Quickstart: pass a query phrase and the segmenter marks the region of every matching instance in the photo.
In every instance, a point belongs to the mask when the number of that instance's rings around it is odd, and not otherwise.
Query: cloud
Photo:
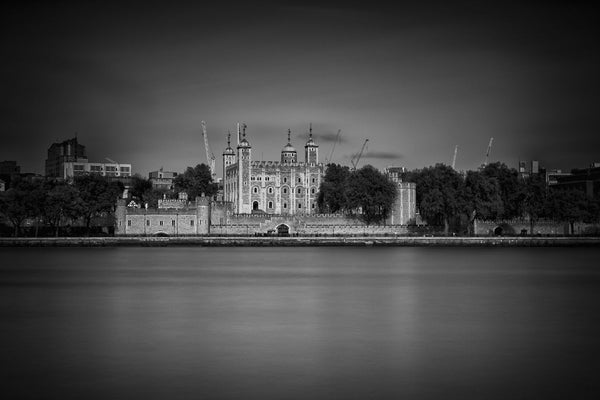
[[[394,159],[399,159],[403,158],[403,155],[399,153],[394,152],[380,151],[368,151],[362,155],[362,158],[377,159],[385,159],[389,160]]]
[[[338,137],[336,132],[330,131],[325,132],[321,132],[317,133],[313,132],[313,138],[317,144],[331,143],[335,142],[337,137],[337,144],[344,143],[350,142],[344,137],[343,132]],[[296,136],[297,138],[306,140],[308,134],[297,134]]]

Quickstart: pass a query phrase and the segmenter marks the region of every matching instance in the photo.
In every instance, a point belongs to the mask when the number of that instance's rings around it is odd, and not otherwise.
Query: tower
[[[230,138],[232,134],[228,133],[227,142],[227,147],[223,153],[223,174],[222,178],[224,195],[224,201],[233,201],[230,199],[231,193],[230,195],[231,190],[228,186],[228,182],[226,174],[227,172],[227,168],[231,165],[235,164],[236,160],[236,156],[235,151],[231,148],[230,143]]]
[[[296,163],[297,161],[297,153],[295,149],[291,144],[291,132],[288,128],[288,141],[286,145],[282,150],[281,155],[281,163]]]
[[[243,123],[243,137],[237,147],[238,175],[237,179],[238,181],[237,189],[236,210],[237,213],[251,213],[250,196],[250,187],[251,165],[251,147],[246,138],[246,125]]]
[[[309,139],[305,146],[305,162],[308,164],[312,164],[316,165],[318,162],[318,145],[316,145],[312,137],[312,124],[310,124],[309,135]]]

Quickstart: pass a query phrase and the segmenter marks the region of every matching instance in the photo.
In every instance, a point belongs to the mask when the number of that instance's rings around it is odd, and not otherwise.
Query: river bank
[[[510,247],[573,246],[600,246],[600,237],[210,237],[206,236],[182,237],[141,237],[71,237],[49,238],[0,238],[0,247],[95,247],[118,246],[149,246],[153,247],[170,246],[250,246],[254,247],[267,246],[468,246],[484,247],[488,246],[501,247],[505,246]]]

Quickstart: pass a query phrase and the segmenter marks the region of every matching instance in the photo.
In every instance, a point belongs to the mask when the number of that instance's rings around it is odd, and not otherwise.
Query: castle
[[[313,139],[311,126],[308,140],[305,145],[304,162],[299,162],[297,152],[291,143],[291,133],[288,129],[288,143],[282,148],[280,161],[252,161],[252,148],[246,137],[246,127],[243,126],[243,137],[237,146],[237,151],[232,150],[229,138],[228,145],[223,154],[223,181],[224,201],[232,203],[235,214],[245,214],[260,211],[270,214],[292,215],[297,214],[316,214],[316,207],[317,195],[325,167],[323,163],[318,162],[318,146]]]
[[[117,202],[115,235],[260,235],[264,234],[333,235],[393,235],[407,233],[407,224],[415,221],[416,215],[415,183],[402,182],[397,168],[386,168],[387,175],[397,185],[397,197],[385,225],[366,225],[359,219],[337,214],[319,214],[317,206],[317,197],[326,166],[318,160],[319,146],[314,142],[311,125],[308,139],[304,147],[304,162],[299,162],[297,152],[291,142],[291,133],[288,129],[288,143],[282,148],[280,161],[252,161],[252,147],[246,136],[246,128],[244,124],[242,133],[238,130],[236,151],[232,148],[229,135],[227,146],[223,153],[223,196],[219,201],[200,196],[193,201],[162,201],[157,209],[128,208],[124,199]]]

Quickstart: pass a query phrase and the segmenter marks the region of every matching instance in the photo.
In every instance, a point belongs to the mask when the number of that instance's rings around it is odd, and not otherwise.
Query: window
[[[132,221],[130,220],[127,221],[127,226],[131,226],[132,225]]]
[[[149,226],[150,226],[150,220],[146,220],[146,225]]]
[[[73,167],[74,170],[77,171],[82,171],[84,170],[84,166],[80,164],[78,165],[79,164],[74,164]]]
[[[116,171],[117,169],[116,167],[112,166],[106,166],[106,171]]]
[[[302,192],[302,188],[299,187],[297,190],[297,194],[301,194]]]
[[[175,220],[172,220],[172,225],[174,228],[175,224]]]
[[[312,178],[311,182],[312,180],[312,183],[315,183],[315,178]]]
[[[298,209],[302,208],[302,203],[298,203]]]
[[[315,207],[315,203],[312,203],[311,206],[312,209],[316,208]]]
[[[300,183],[302,182],[302,180],[299,176],[299,178],[297,178],[297,182]]]
[[[190,220],[190,226],[194,226],[194,220]]]
[[[283,208],[286,209],[287,209],[287,203],[284,202],[283,204]]]
[[[258,188],[256,187],[253,188],[253,193],[256,193],[254,194],[258,193]]]
[[[287,183],[287,177],[284,177],[283,180],[284,183]]]
[[[313,188],[315,187],[311,188],[311,194],[315,194],[315,188]]]
[[[91,165],[90,168],[91,171],[102,171],[102,167],[97,165]]]
[[[270,201],[268,203],[268,208],[271,209],[273,208],[273,203],[274,202]]]
[[[130,168],[128,167],[120,167],[120,171],[123,172],[129,172]]]
[[[271,179],[268,177],[269,176],[265,177],[265,181],[269,181]]]
[[[283,194],[287,194],[287,188],[283,188]]]
[[[162,226],[163,226],[163,221],[161,221],[163,220],[159,221],[159,225]]]
[[[268,188],[268,193],[271,194],[273,193],[273,188],[271,187]]]

